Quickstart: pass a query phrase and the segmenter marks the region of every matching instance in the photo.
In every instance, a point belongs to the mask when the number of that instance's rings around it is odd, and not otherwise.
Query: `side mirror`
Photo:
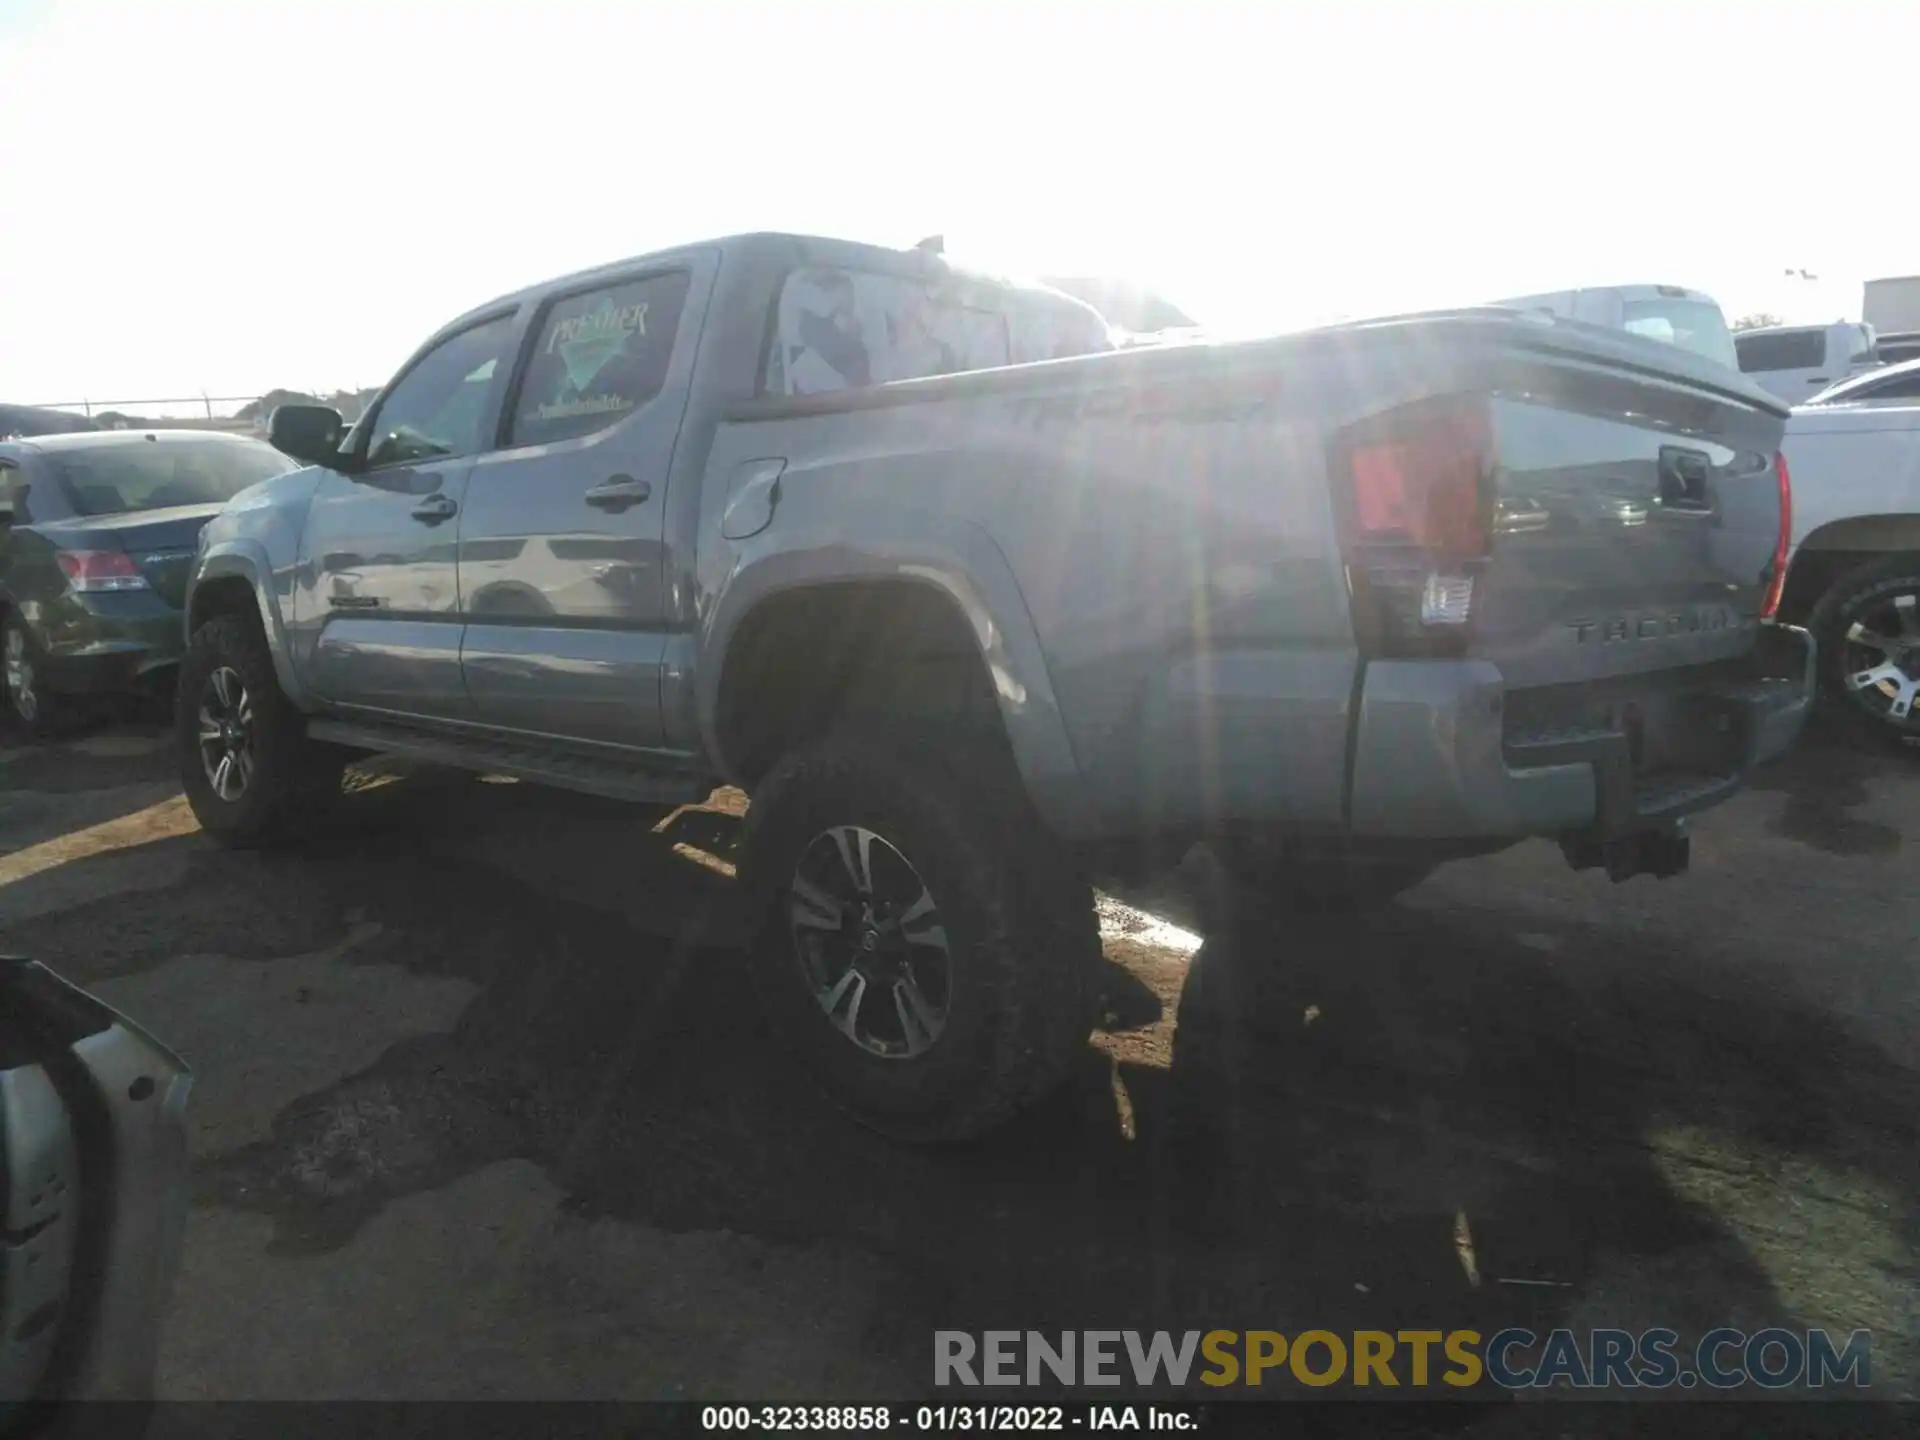
[[[0,528],[7,528],[13,524],[15,517],[14,505],[9,501],[0,501]]]
[[[342,468],[343,457],[338,449],[349,429],[340,413],[331,407],[314,405],[293,404],[276,407],[269,420],[268,442],[294,459],[335,469]]]

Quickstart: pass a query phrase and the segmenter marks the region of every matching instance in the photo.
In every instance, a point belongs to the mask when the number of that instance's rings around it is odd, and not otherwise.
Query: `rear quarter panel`
[[[712,656],[748,593],[765,591],[769,574],[908,573],[978,597],[977,625],[1015,738],[1032,787],[1056,797],[1048,816],[1069,832],[1112,828],[1111,806],[1163,788],[1188,792],[1201,782],[1210,733],[1237,723],[1216,701],[1203,728],[1197,707],[1239,685],[1261,698],[1261,723],[1272,724],[1272,694],[1311,696],[1288,718],[1287,804],[1336,814],[1355,655],[1323,473],[1321,431],[1307,391],[1281,405],[1253,381],[1267,370],[1250,360],[1168,380],[1157,367],[1109,357],[1004,370],[968,394],[934,381],[925,400],[723,427],[712,452],[708,509],[702,520],[703,591],[716,597],[703,652]],[[777,518],[765,533],[738,544],[715,539],[731,473],[754,457],[785,457]],[[1245,673],[1277,660],[1305,676]],[[1152,780],[1138,774],[1143,762],[1166,767]],[[1118,789],[1099,778],[1123,771]]]

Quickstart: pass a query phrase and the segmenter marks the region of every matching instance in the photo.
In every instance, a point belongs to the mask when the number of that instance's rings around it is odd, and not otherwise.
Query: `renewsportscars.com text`
[[[1750,1333],[1730,1328],[1711,1330],[1689,1345],[1672,1329],[1586,1331],[1505,1329],[1486,1336],[1475,1330],[1245,1331],[934,1332],[934,1382],[941,1387],[1065,1385],[1069,1386],[1210,1387],[1471,1387],[1486,1382],[1512,1390],[1551,1387],[1600,1389],[1866,1387],[1871,1383],[1871,1333],[1860,1329],[1841,1337],[1822,1329],[1800,1330],[1772,1327]]]

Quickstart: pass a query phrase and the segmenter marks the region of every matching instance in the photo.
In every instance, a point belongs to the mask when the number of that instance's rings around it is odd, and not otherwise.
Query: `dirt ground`
[[[196,1068],[197,1192],[160,1383],[175,1398],[916,1398],[930,1389],[932,1330],[1645,1326],[1871,1328],[1876,1395],[1920,1393],[1920,1088],[1914,1038],[1920,1031],[1920,760],[1812,742],[1698,825],[1693,874],[1669,884],[1572,873],[1545,843],[1450,866],[1380,915],[1355,922],[1278,921],[1195,938],[1203,863],[1151,895],[1106,903],[1111,1013],[1062,1096],[1003,1134],[962,1152],[902,1151],[850,1126],[792,1076],[745,999],[734,955],[727,800],[667,816],[511,784],[426,774],[365,785],[344,821],[292,854],[223,853],[195,831],[158,726],[133,720],[54,747],[0,749],[0,948],[43,960],[148,1024]],[[1503,1433],[1522,1406],[1492,1404],[1461,1415],[1475,1433]]]

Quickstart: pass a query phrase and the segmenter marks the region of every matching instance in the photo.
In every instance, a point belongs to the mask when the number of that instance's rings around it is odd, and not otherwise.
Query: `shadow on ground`
[[[1788,801],[1773,827],[1782,836],[1839,856],[1875,856],[1892,854],[1901,848],[1901,833],[1894,826],[1869,820],[1852,813],[1871,801],[1870,781],[1893,766],[1920,766],[1920,751],[1892,752],[1862,740],[1857,732],[1824,715],[1810,729],[1798,749],[1784,761],[1762,768],[1750,782],[1753,789],[1783,793]]]
[[[186,951],[264,960],[337,942],[355,922],[372,931],[344,959],[468,981],[479,990],[450,1033],[404,1040],[368,1069],[285,1108],[268,1140],[201,1165],[203,1199],[273,1215],[280,1254],[336,1249],[388,1202],[508,1157],[532,1158],[567,1192],[574,1210],[674,1230],[728,1230],[791,1244],[850,1243],[883,1258],[894,1281],[866,1343],[918,1378],[932,1329],[1497,1328],[1625,1319],[1695,1331],[1719,1323],[1825,1323],[1779,1283],[1784,1261],[1728,1222],[1724,1191],[1765,1188],[1802,1172],[1846,1218],[1891,1231],[1890,1257],[1915,1247],[1920,1080],[1828,1021],[1684,953],[1600,933],[1577,939],[1551,963],[1487,917],[1397,906],[1365,920],[1222,927],[1188,964],[1121,971],[1112,987],[1110,1028],[1170,1029],[1170,1044],[1089,1046],[1064,1093],[1004,1133],[964,1150],[924,1154],[892,1147],[851,1125],[798,1083],[751,1007],[736,957],[728,814],[701,809],[666,818],[524,786],[440,782],[426,805],[408,781],[351,798],[348,819],[290,855],[224,855],[189,837],[190,869],[178,887],[33,919],[4,936],[6,945],[87,979],[149,967]],[[1849,757],[1821,756],[1775,786],[1819,809],[1822,779],[1853,774]]]

